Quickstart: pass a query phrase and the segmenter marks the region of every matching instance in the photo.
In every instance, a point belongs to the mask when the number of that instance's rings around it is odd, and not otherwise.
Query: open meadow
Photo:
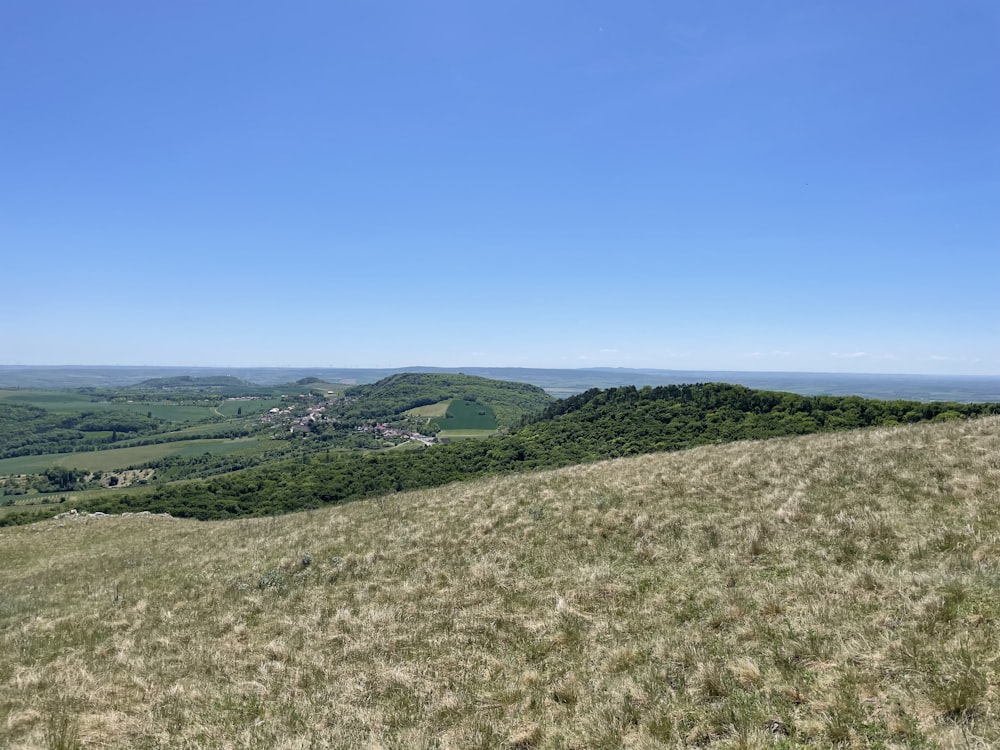
[[[989,747],[1000,744],[998,657],[1000,653],[1000,419],[988,418],[697,448],[524,475],[494,478],[275,518],[203,523],[153,516],[62,519],[0,531],[0,745],[13,748],[320,747],[562,748]]]
[[[403,415],[414,417],[431,419],[430,418],[446,417],[445,416],[453,399],[448,399],[435,403],[417,407],[405,411]]]
[[[440,431],[437,435],[438,439],[460,440],[467,439],[480,439],[488,437],[496,432],[495,430],[483,429],[449,429]]]
[[[152,417],[170,422],[181,422],[209,420],[218,415],[213,407],[151,401],[117,401],[97,400],[85,394],[65,391],[21,390],[0,390],[0,402],[12,404],[35,406],[57,414],[66,414],[84,412],[95,412],[99,413],[118,412],[143,415],[148,414]]]
[[[39,472],[52,467],[71,468],[92,472],[117,470],[140,465],[174,456],[195,456],[207,453],[217,455],[257,451],[259,441],[252,438],[228,439],[209,438],[205,439],[183,440],[131,447],[113,448],[97,451],[56,454],[46,454],[0,459],[0,474],[12,475]]]

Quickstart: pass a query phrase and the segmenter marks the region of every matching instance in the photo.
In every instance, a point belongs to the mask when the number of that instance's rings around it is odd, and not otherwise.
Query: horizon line
[[[757,374],[886,376],[966,378],[1000,378],[999,374],[892,372],[837,371],[827,370],[744,370],[738,369],[635,367],[604,365],[593,365],[582,367],[570,367],[510,365],[432,365],[374,366],[302,365],[203,365],[181,364],[0,364],[0,368],[44,369],[93,368],[139,368],[154,369],[161,368],[217,370],[388,370],[403,371],[425,369],[452,370],[488,370],[492,369],[586,371],[600,370],[607,371],[681,373],[753,373]]]

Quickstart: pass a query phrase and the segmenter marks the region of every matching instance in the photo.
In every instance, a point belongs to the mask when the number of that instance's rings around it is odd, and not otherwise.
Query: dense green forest
[[[956,419],[1000,413],[1000,404],[969,404],[871,400],[855,397],[810,397],[749,389],[741,386],[715,383],[638,389],[630,387],[590,391],[550,405],[540,417],[527,419],[513,432],[484,440],[429,447],[411,451],[329,454],[273,463],[202,482],[176,483],[143,495],[118,494],[80,503],[81,510],[113,512],[149,510],[202,519],[274,514],[410,489],[429,487],[483,475],[565,466],[601,459],[744,439],[755,439],[942,419]]]

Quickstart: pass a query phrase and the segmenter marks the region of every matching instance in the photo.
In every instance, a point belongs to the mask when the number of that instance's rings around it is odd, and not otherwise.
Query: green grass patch
[[[113,405],[131,411],[144,414],[151,413],[153,417],[175,423],[203,421],[217,417],[212,407],[174,404],[170,403],[137,403]]]
[[[68,412],[90,411],[117,405],[104,402],[93,402],[90,396],[70,392],[38,390],[0,390],[0,399],[8,403],[34,406],[57,412]]]
[[[272,408],[280,406],[282,403],[280,399],[254,399],[248,400],[228,399],[217,407],[216,411],[224,416],[231,417],[250,415],[265,412]]]
[[[182,448],[172,455],[185,456],[194,456],[209,453],[213,455],[225,455],[235,453],[254,453],[258,445],[258,441],[253,438],[242,438],[233,440],[205,440],[185,441]]]
[[[438,439],[449,439],[453,440],[474,439],[480,439],[488,437],[495,434],[495,430],[485,430],[468,429],[464,430],[443,430],[437,434]]]
[[[419,418],[444,418],[453,399],[447,399],[436,403],[413,408],[404,412],[404,415]]]
[[[253,453],[257,447],[257,439],[203,439],[171,442],[149,445],[85,452],[61,454],[45,454],[4,459],[0,460],[0,474],[27,474],[38,473],[53,467],[71,468],[88,471],[110,471],[143,464],[172,456],[192,456],[207,453],[218,455],[240,452]]]
[[[497,427],[496,414],[491,406],[477,402],[460,399],[453,399],[448,406],[444,417],[435,420],[442,430],[454,431],[459,430],[482,430],[495,431]]]
[[[13,404],[35,406],[58,414],[69,413],[119,411],[144,415],[149,414],[156,418],[172,422],[204,421],[218,416],[212,407],[178,404],[171,402],[151,402],[145,401],[123,402],[95,401],[88,395],[62,391],[0,390],[0,400]]]
[[[122,438],[120,433],[120,438],[115,448],[133,447],[135,443],[146,441],[154,438],[163,442],[170,442],[174,440],[184,440],[194,436],[201,438],[224,437],[234,429],[233,423],[229,422],[207,424],[203,423],[159,433],[154,436],[145,435],[134,438]]]

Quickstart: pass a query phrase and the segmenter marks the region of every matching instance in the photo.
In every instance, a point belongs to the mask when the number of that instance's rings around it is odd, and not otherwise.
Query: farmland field
[[[216,412],[227,417],[235,417],[239,414],[246,415],[265,412],[274,407],[278,407],[282,403],[280,399],[253,399],[247,400],[231,399],[227,399],[216,408]]]
[[[460,429],[458,430],[443,430],[436,435],[440,439],[460,440],[465,439],[476,439],[488,437],[494,434],[496,430],[481,429],[483,430],[469,429]]]
[[[170,403],[147,403],[136,402],[129,404],[110,404],[109,406],[115,407],[141,414],[151,413],[153,417],[171,422],[191,422],[208,420],[218,416],[213,411],[213,407],[176,404]]]
[[[217,416],[211,407],[179,404],[168,402],[150,402],[146,401],[116,402],[93,400],[90,395],[59,391],[0,390],[0,400],[7,403],[40,407],[54,413],[102,412],[115,411],[132,413],[144,415],[148,413],[157,418],[172,422],[203,421]]]
[[[58,391],[30,390],[0,390],[0,401],[14,404],[35,406],[55,412],[73,412],[95,410],[119,406],[105,402],[93,402],[90,396],[74,393]]]
[[[449,407],[454,399],[447,399],[436,403],[417,407],[404,412],[404,415],[421,418],[441,418],[445,417]]]
[[[33,455],[0,460],[0,474],[18,474],[37,473],[52,467],[71,468],[88,471],[109,471],[142,464],[172,456],[190,456],[208,453],[219,455],[244,451],[253,451],[258,441],[245,439],[232,440],[218,439],[205,439],[171,442],[152,445],[73,453]]]
[[[192,436],[201,437],[207,437],[226,436],[233,428],[233,424],[229,422],[218,422],[214,423],[201,423],[157,434],[156,437],[165,441],[181,440],[188,439]],[[120,439],[116,447],[131,447],[134,443],[149,439],[147,435],[134,438]]]
[[[448,407],[445,417],[436,419],[436,423],[444,430],[452,431],[457,430],[483,430],[494,431],[497,427],[496,416],[491,406],[461,399],[453,399]]]

